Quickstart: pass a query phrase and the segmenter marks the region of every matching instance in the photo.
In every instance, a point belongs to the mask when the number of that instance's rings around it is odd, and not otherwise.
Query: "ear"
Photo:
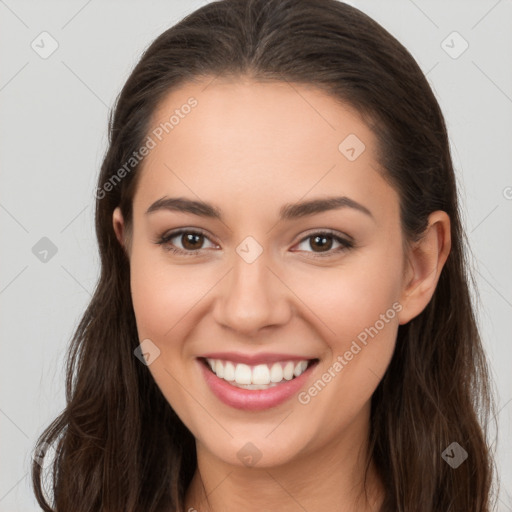
[[[125,228],[124,219],[120,208],[119,206],[114,209],[112,218],[114,231],[118,240],[122,247],[126,249],[125,244]]]
[[[435,211],[429,217],[428,225],[420,240],[413,243],[410,249],[406,265],[405,278],[401,298],[402,309],[398,315],[400,324],[405,324],[421,313],[431,300],[437,285],[443,267],[448,257],[451,248],[450,219],[447,213],[443,211]]]

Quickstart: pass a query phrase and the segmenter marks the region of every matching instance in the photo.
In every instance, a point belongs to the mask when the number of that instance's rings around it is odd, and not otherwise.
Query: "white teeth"
[[[238,384],[235,382],[231,382],[230,384],[236,387],[244,389],[255,390],[261,390],[270,388],[279,385],[276,383],[271,383],[267,385],[247,384],[249,385]]]
[[[224,376],[223,378],[228,381],[235,381],[235,367],[232,362],[228,361],[224,366]]]
[[[249,365],[243,364],[237,364],[235,371],[235,381],[239,384],[251,384],[251,369]],[[217,374],[218,377],[223,377]]]
[[[270,365],[262,364],[251,366],[241,363],[236,364],[230,361],[226,361],[217,359],[206,359],[207,363],[215,374],[235,386],[247,389],[266,389],[284,381],[288,381],[300,376],[308,367],[308,361],[304,360],[296,362],[290,361],[277,362]]]
[[[219,378],[223,378],[224,376],[224,367],[223,363],[219,360],[216,360],[215,365],[215,370],[214,370],[216,374]]]
[[[308,364],[307,361],[301,361],[297,363],[294,370],[294,376],[297,377],[301,375],[306,369]]]
[[[291,380],[293,377],[294,367],[294,363],[292,362],[287,362],[283,370],[284,379],[289,380]]]
[[[260,385],[266,384],[265,385],[270,383],[270,371],[267,365],[261,364],[253,368],[252,373],[252,383]]]
[[[275,383],[280,382],[283,380],[283,369],[280,363],[274,363],[272,366],[270,373],[270,378],[271,382]]]

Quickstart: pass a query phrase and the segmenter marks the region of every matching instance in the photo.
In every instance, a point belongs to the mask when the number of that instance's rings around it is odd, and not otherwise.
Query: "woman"
[[[486,443],[485,427],[493,405],[487,367],[471,303],[455,182],[444,119],[434,96],[415,60],[388,32],[357,9],[333,0],[223,0],[202,7],[159,36],[143,55],[120,94],[110,123],[110,142],[97,187],[96,226],[101,257],[101,277],[92,300],[74,336],[68,368],[67,407],[39,438],[38,450],[55,445],[51,504],[43,498],[41,464],[33,463],[34,493],[45,511],[170,511],[295,510],[461,512],[490,510],[493,462]]]

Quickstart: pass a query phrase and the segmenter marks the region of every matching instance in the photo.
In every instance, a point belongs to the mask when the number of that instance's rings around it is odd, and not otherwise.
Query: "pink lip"
[[[239,388],[231,385],[223,379],[217,377],[206,365],[201,359],[197,360],[207,384],[215,396],[225,404],[238,409],[253,411],[258,411],[278,406],[299,391],[311,374],[313,368],[316,366],[317,362],[312,363],[300,376],[270,388],[263,390],[251,390]]]
[[[200,357],[204,358],[225,360],[240,363],[244,363],[250,365],[255,365],[268,363],[272,363],[280,361],[297,361],[314,359],[314,357],[302,356],[286,354],[267,353],[251,354],[244,354],[236,352],[217,352],[201,355]]]

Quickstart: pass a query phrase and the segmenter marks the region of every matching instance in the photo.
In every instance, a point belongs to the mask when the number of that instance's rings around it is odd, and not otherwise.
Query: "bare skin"
[[[140,341],[150,338],[161,353],[148,368],[169,403],[196,438],[198,468],[186,495],[186,510],[203,512],[262,511],[377,511],[383,500],[383,484],[372,463],[368,475],[366,500],[362,483],[369,431],[370,401],[393,355],[398,327],[418,315],[430,301],[450,249],[450,222],[446,212],[432,212],[424,238],[404,251],[397,192],[382,177],[376,157],[374,135],[355,111],[313,87],[278,82],[262,83],[247,79],[210,79],[185,85],[169,94],[154,115],[152,126],[156,126],[193,96],[198,104],[153,148],[145,160],[133,204],[133,229],[129,230],[118,207],[113,214],[113,228],[130,258],[132,295]],[[260,411],[244,411],[222,403],[211,391],[201,374],[198,357],[212,350],[223,352],[296,354],[320,360],[302,390],[302,402],[297,395],[279,405]],[[283,204],[344,195],[368,211],[350,205],[296,218],[279,220],[279,211]],[[222,212],[222,220],[162,209],[146,214],[147,209],[162,196],[208,201]],[[160,236],[180,228],[205,232],[192,246],[182,233],[166,243],[196,256],[174,254],[155,242]],[[332,377],[334,363],[348,351],[360,334],[372,326],[379,331]],[[236,249],[249,235],[263,251],[249,264]],[[238,454],[250,441],[262,456],[255,465],[244,464]],[[351,133],[364,144],[364,151],[349,151],[338,146]],[[309,393],[310,387],[331,369],[331,379],[319,393]],[[327,230],[354,244],[348,248],[328,235],[323,244],[314,238]]]

